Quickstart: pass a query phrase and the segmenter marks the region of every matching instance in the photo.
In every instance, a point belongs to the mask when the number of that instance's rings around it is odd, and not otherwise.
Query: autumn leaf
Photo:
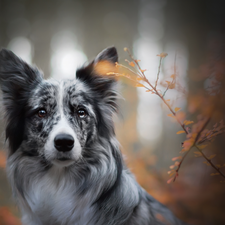
[[[174,116],[173,114],[167,114],[167,116],[171,117],[175,117]]]
[[[171,83],[170,81],[166,81],[166,82],[169,86]]]
[[[198,147],[199,149],[203,149],[208,146],[206,145],[199,145]]]
[[[138,82],[139,81],[142,81],[144,79],[141,77],[137,77]]]
[[[213,155],[212,155],[207,158],[209,159],[213,159],[216,155],[217,154]]]
[[[138,83],[134,86],[139,87],[146,87],[142,84]]]
[[[219,175],[219,173],[211,173],[210,175],[212,176]]]
[[[179,111],[181,108],[177,107],[175,108],[175,112]]]
[[[188,151],[192,146],[194,141],[192,140],[194,139],[189,139],[185,141],[184,141],[182,145],[183,146],[183,150],[182,148],[181,153]]]
[[[153,92],[153,89],[149,90],[146,90],[146,92]]]
[[[175,170],[171,170],[171,171],[166,172],[171,176],[175,173]]]
[[[174,74],[173,74],[169,77],[172,78],[174,79],[176,75]]]
[[[210,166],[210,163],[206,161],[202,162],[204,163],[208,166]]]
[[[175,134],[179,134],[184,133],[186,132],[183,130],[179,131]]]
[[[162,57],[160,58],[165,58],[168,54],[164,52],[161,53],[156,56]]]
[[[199,157],[202,156],[201,152],[196,152],[198,151],[194,152],[195,156],[195,157]]]
[[[129,65],[133,67],[135,67],[135,66],[134,62],[130,62]]]
[[[143,69],[139,70],[143,73],[147,70],[146,69],[142,70]]]
[[[171,178],[168,180],[167,179],[167,184],[171,183],[171,182],[174,178],[173,177]]]
[[[169,86],[169,89],[174,89],[175,87],[175,83],[171,83]]]
[[[194,121],[185,120],[183,123],[186,125],[188,125],[194,123]]]
[[[172,165],[168,168],[172,169],[176,166],[174,165]]]
[[[179,159],[182,159],[182,156],[180,156],[172,158],[172,161],[175,161]]]

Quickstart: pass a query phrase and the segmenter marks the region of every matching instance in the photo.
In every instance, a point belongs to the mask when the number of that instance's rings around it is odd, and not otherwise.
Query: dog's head
[[[10,51],[4,49],[0,51],[0,82],[5,113],[7,121],[6,128],[6,137],[9,143],[9,156],[20,150],[25,156],[32,157],[39,157],[53,164],[61,166],[68,166],[82,159],[93,161],[93,146],[102,141],[112,138],[114,131],[112,119],[112,115],[116,110],[116,105],[115,78],[103,75],[106,71],[98,69],[99,63],[113,68],[118,59],[116,48],[112,47],[105,50],[98,55],[93,62],[77,70],[75,79],[57,82],[53,80],[44,80],[41,72],[36,68],[32,67],[18,57]]]

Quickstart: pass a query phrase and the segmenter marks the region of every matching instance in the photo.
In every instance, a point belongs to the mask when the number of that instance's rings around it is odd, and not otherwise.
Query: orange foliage
[[[5,168],[6,164],[6,156],[5,152],[1,151],[0,152],[0,166],[1,168]]]
[[[225,109],[224,97],[225,91],[220,87],[225,87],[225,80],[223,75],[225,72],[224,62],[217,62],[213,76],[210,73],[211,84],[208,92],[203,90],[201,95],[190,97],[189,111],[193,113],[197,111],[197,110],[201,112],[197,122],[191,121],[186,119],[186,113],[180,110],[181,108],[177,107],[173,110],[169,99],[165,99],[166,92],[170,89],[175,89],[177,85],[178,90],[184,90],[179,83],[177,83],[177,77],[176,66],[174,66],[174,72],[170,77],[172,81],[165,80],[166,84],[161,81],[161,85],[167,88],[163,91],[158,88],[158,83],[162,61],[168,54],[166,53],[162,53],[158,55],[160,58],[157,76],[156,79],[155,84],[150,83],[144,74],[145,70],[142,69],[139,64],[139,60],[135,59],[127,48],[123,48],[129,55],[132,61],[125,60],[130,66],[135,67],[136,64],[136,70],[133,70],[128,67],[117,63],[116,66],[121,69],[116,72],[111,71],[106,74],[127,78],[133,82],[136,87],[142,87],[146,89],[146,91],[158,96],[168,108],[171,113],[167,115],[178,122],[182,129],[176,134],[186,133],[186,139],[182,144],[183,149],[180,152],[183,156],[170,167],[170,169],[177,169],[167,172],[175,177],[170,178],[167,183],[169,183],[176,180],[180,168],[187,155],[194,146],[197,149],[199,153],[194,155],[205,157],[206,161],[206,164],[211,166],[218,172],[212,174],[215,175],[219,174],[225,179],[225,174],[221,171],[221,167],[212,162],[213,157],[211,156],[207,157],[203,150],[213,138],[225,132],[225,127],[222,119],[219,126],[215,125],[211,130],[205,129],[214,114],[218,117],[222,117],[224,111],[221,108]],[[205,71],[209,72],[206,65],[199,69]],[[187,126],[193,124],[191,128]],[[201,145],[203,143],[206,145]]]
[[[18,218],[15,217],[11,212],[8,207],[1,207],[0,210],[0,224],[3,225],[21,225],[21,224]]]

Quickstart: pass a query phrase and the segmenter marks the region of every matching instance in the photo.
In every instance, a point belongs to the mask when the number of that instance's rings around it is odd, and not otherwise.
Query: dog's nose
[[[59,134],[55,137],[54,142],[55,147],[58,151],[65,152],[72,150],[72,149],[74,145],[74,139],[71,135],[67,134]]]

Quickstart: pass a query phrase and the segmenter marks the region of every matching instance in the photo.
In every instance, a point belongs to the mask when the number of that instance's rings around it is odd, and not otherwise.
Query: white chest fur
[[[81,225],[90,224],[90,218],[92,218],[93,213],[93,209],[91,209],[90,196],[81,196],[77,194],[75,181],[67,174],[62,169],[52,168],[49,172],[45,174],[42,178],[32,184],[29,188],[27,199],[27,201],[34,215],[31,217],[37,218],[38,222],[33,224],[51,225],[52,224],[56,225],[60,224],[61,225],[65,224],[68,225],[72,224]]]

